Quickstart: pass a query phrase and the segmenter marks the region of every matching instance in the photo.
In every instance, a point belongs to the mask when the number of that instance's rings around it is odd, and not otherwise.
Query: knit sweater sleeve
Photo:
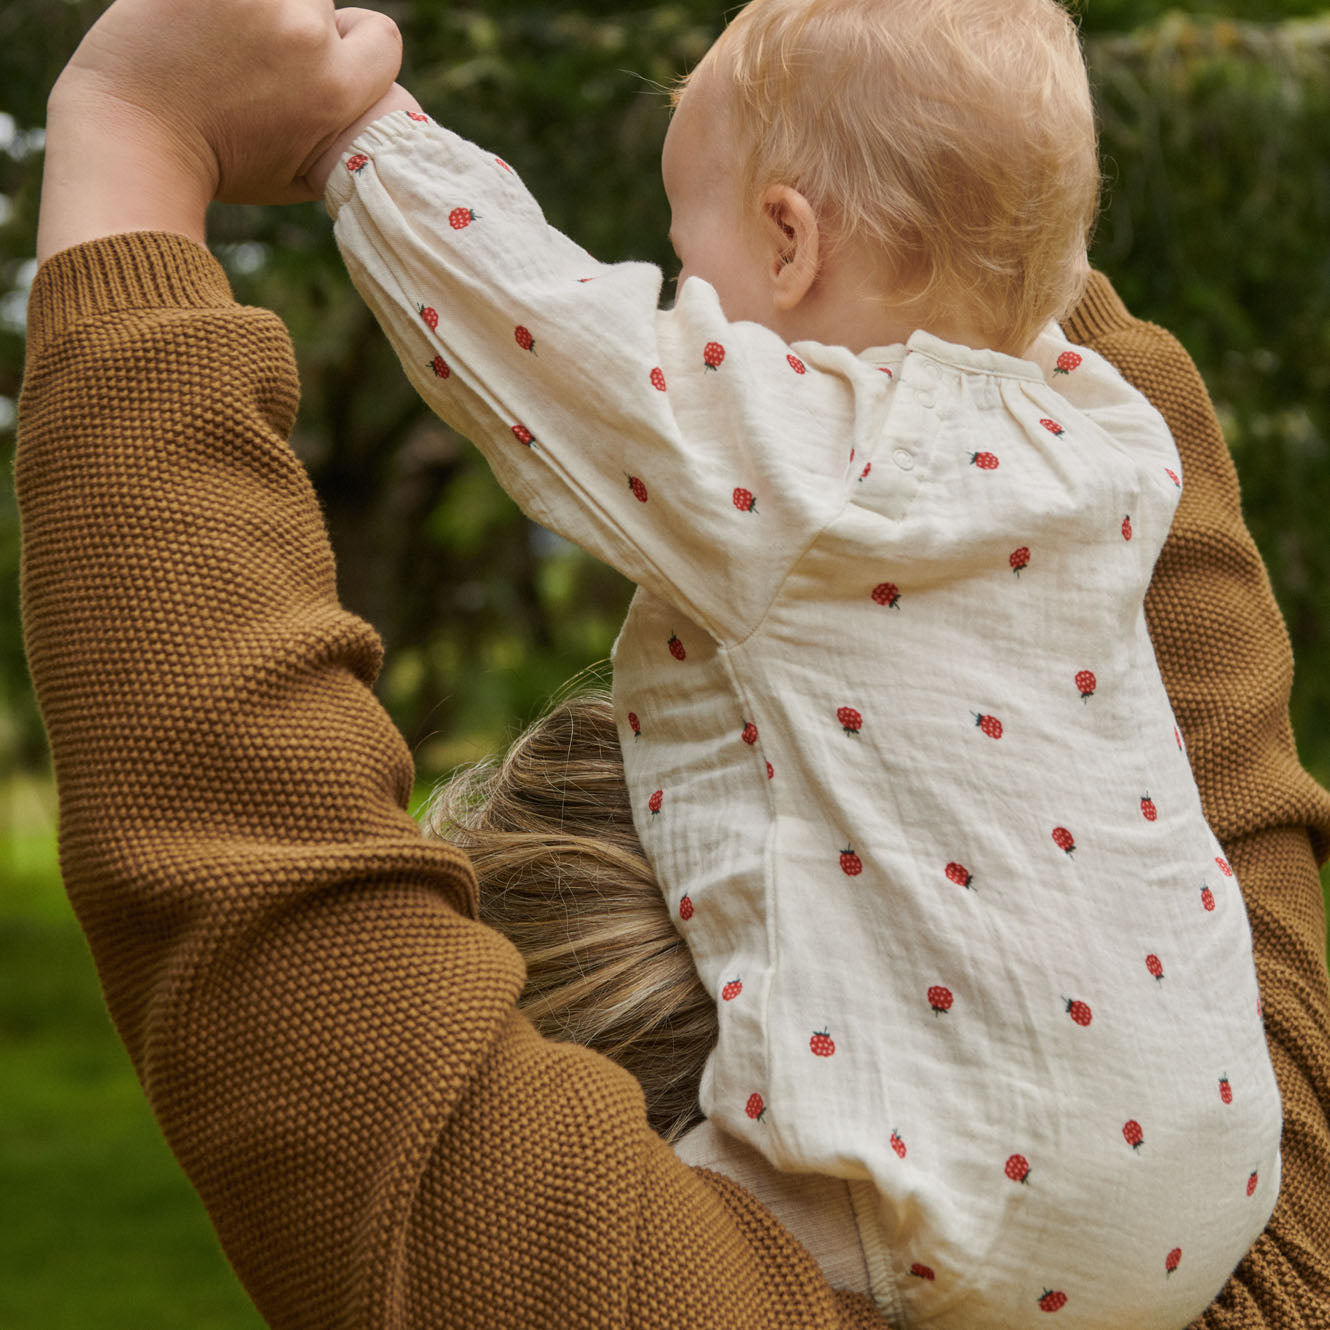
[[[1325,917],[1316,864],[1330,854],[1330,796],[1300,767],[1287,714],[1293,664],[1289,640],[1259,554],[1241,517],[1237,477],[1203,383],[1185,350],[1164,330],[1131,317],[1105,278],[1098,274],[1066,328],[1069,336],[1104,355],[1161,410],[1178,443],[1186,482],[1172,529],[1155,570],[1146,607],[1153,644],[1209,819],[1238,875],[1250,919],[1268,1038],[1284,1106],[1281,1194],[1269,1225],[1200,1324],[1210,1329],[1322,1326],[1330,1298],[1330,1008],[1325,960]]]
[[[310,481],[287,444],[299,396],[288,333],[273,314],[235,304],[222,270],[205,250],[178,236],[134,232],[66,250],[41,267],[32,292],[17,468],[23,532],[23,618],[32,675],[51,742],[59,791],[61,870],[97,964],[107,1003],[168,1141],[208,1208],[229,1258],[272,1327],[636,1327],[881,1325],[869,1303],[831,1291],[810,1257],[743,1191],[684,1167],[648,1128],[637,1082],[593,1052],[540,1040],[515,1009],[523,968],[510,944],[475,920],[474,879],[462,855],[422,837],[405,809],[413,775],[406,746],[370,692],[381,650],[373,629],[338,606],[332,556]]]

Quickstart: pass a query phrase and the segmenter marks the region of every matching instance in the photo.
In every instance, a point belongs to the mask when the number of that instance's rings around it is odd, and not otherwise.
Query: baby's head
[[[1089,268],[1085,255],[1100,183],[1091,95],[1074,22],[1057,0],[752,0],[726,29],[679,93],[672,135],[687,140],[688,152],[666,146],[666,175],[685,275],[696,272],[716,284],[730,318],[761,318],[771,282],[783,266],[797,262],[801,229],[796,200],[805,199],[818,226],[822,268],[829,250],[860,268],[850,289],[867,289],[909,329],[968,329],[979,343],[1019,354],[1049,320],[1065,315],[1080,294]],[[746,271],[718,208],[724,188],[735,203],[749,264]],[[689,223],[674,200],[692,187],[712,216]],[[782,234],[793,248],[780,253]]]

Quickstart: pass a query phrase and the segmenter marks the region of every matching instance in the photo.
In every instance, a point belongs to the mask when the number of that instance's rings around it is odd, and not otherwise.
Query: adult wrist
[[[187,143],[147,112],[97,88],[61,77],[48,98],[45,155],[37,244],[39,264],[61,250],[101,237],[131,231],[164,231],[180,234],[206,246],[206,213],[216,188],[216,164],[204,148]]]

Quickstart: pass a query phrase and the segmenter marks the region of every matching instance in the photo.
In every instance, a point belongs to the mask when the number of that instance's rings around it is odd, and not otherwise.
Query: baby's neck
[[[821,331],[803,331],[800,335],[828,344],[845,346],[857,354],[870,348],[905,344],[914,332],[923,330],[947,342],[977,349],[991,349],[1019,356],[1024,349],[998,345],[992,335],[963,314],[951,318],[924,313],[913,307],[893,307],[880,298],[868,299],[856,292],[856,297],[848,301],[828,302],[819,308],[804,311],[811,327]]]
[[[913,332],[922,329],[947,342],[1019,356],[1026,348],[1000,344],[964,307],[952,313],[924,310],[918,305],[895,304],[868,275],[873,268],[852,245],[832,252],[821,268],[817,281],[796,307],[774,321],[772,327],[788,341],[809,340],[847,347],[857,354],[870,348],[906,343]]]
[[[981,328],[966,322],[963,318],[953,320],[904,316],[894,311],[886,311],[879,320],[865,320],[862,326],[855,327],[853,341],[841,341],[857,354],[870,347],[906,343],[913,332],[923,330],[947,342],[977,349],[990,349],[1018,355],[1020,350],[995,345],[993,337]]]

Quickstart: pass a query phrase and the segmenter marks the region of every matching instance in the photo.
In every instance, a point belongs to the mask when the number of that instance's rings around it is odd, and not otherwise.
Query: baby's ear
[[[816,214],[806,197],[790,186],[772,185],[765,191],[762,201],[762,255],[776,308],[785,311],[793,309],[804,299],[817,277],[821,262],[821,236]]]

